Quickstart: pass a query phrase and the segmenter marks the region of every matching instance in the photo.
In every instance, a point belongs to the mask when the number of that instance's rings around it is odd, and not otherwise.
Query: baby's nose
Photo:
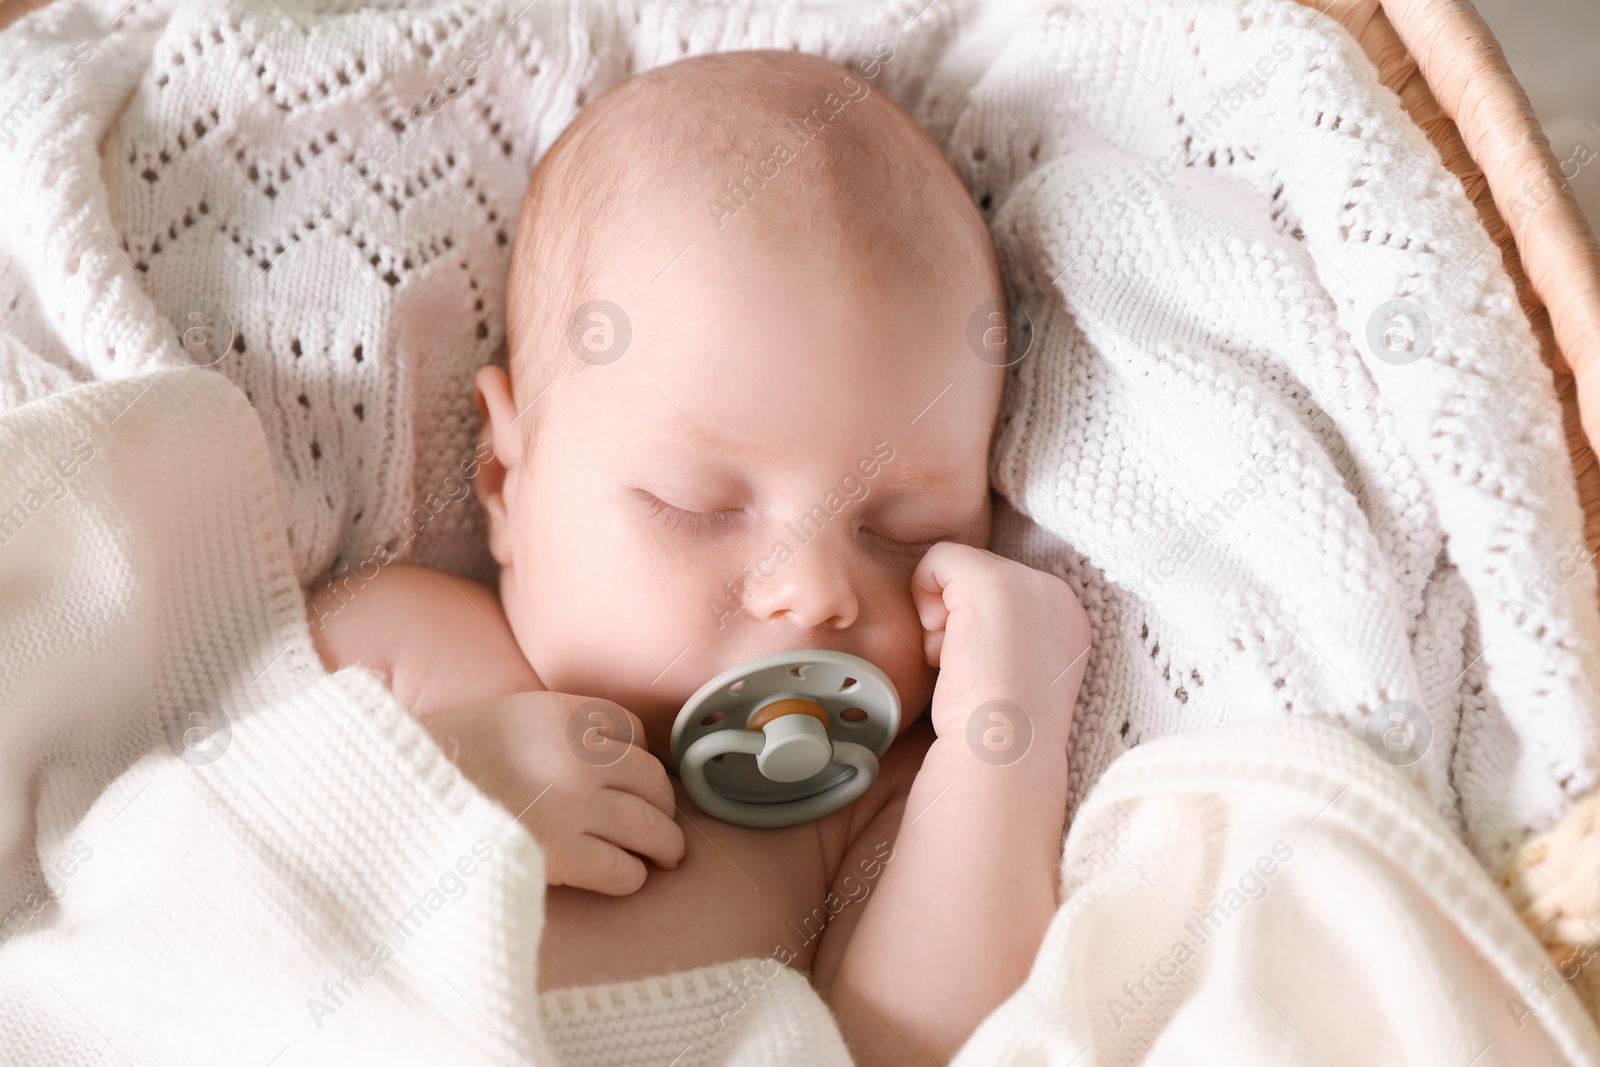
[[[858,620],[859,599],[839,553],[831,543],[830,531],[824,531],[808,542],[800,544],[791,558],[779,565],[775,574],[762,582],[745,600],[745,610],[761,621],[785,619],[804,629],[846,629]]]

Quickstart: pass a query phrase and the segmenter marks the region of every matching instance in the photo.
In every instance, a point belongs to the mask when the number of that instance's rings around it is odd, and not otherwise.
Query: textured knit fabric
[[[543,915],[544,866],[537,846],[504,810],[475,790],[372,674],[358,668],[327,675],[312,646],[260,428],[244,395],[216,373],[187,368],[74,389],[0,417],[0,500],[24,500],[43,483],[45,503],[0,548],[0,1035],[0,1063],[17,1064],[554,1063],[536,1025],[535,962]]]
[[[1016,354],[990,473],[1006,500],[993,547],[1069,580],[1090,612],[1095,636],[1071,744],[1073,811],[1115,759],[1143,741],[1262,719],[1324,720],[1360,733],[1397,700],[1423,709],[1433,742],[1408,775],[1486,865],[1597,784],[1595,588],[1549,380],[1498,256],[1458,185],[1341,28],[1296,4],[1229,0],[993,8],[955,0],[774,7],[680,3],[418,3],[401,10],[209,0],[59,0],[0,34],[0,401],[9,408],[90,382],[180,365],[196,313],[222,338],[213,371],[243,389],[264,435],[289,570],[301,586],[385,554],[487,578],[481,521],[458,473],[473,449],[470,373],[503,347],[503,283],[519,199],[532,165],[583,103],[630,73],[711,49],[800,47],[853,66],[922,121],[951,157],[992,226],[1013,303]],[[148,505],[169,525],[36,525],[65,506],[40,479],[56,455],[6,453],[8,521],[101,546],[90,574],[97,607],[72,631],[74,593],[43,590],[33,567],[6,604],[48,608],[56,630],[14,630],[6,652],[93,647],[95,626],[167,596],[110,637],[152,692],[108,701],[91,673],[6,675],[51,716],[110,706],[111,726],[79,718],[63,748],[15,750],[7,892],[42,878],[87,810],[102,812],[155,734],[149,701],[248,689],[208,635],[253,606],[191,603],[172,575],[198,561],[158,551],[163,538],[218,536],[203,497],[177,522],[153,480]],[[344,792],[347,768],[318,766],[308,774],[342,806],[325,828],[377,817],[410,867],[393,882],[381,854],[351,855],[387,894],[374,916],[428,885],[401,816]],[[377,687],[340,672],[325,699],[361,712],[384,743],[422,744]],[[251,878],[292,881],[298,907],[367,907],[270,858],[274,837]],[[170,869],[160,881],[124,887],[152,911],[129,912],[154,931],[182,921]],[[60,798],[35,784],[43,766],[89,772]],[[221,442],[189,448],[178,468],[240,460]],[[132,1023],[156,991],[136,988],[107,1008]],[[167,404],[140,444],[198,414]],[[319,701],[307,697],[283,729],[308,731]],[[65,1010],[26,998],[27,1019]],[[84,937],[80,927],[50,924],[49,937]],[[259,519],[245,534],[276,552]],[[474,829],[492,814],[473,792]],[[242,932],[266,947],[271,923]],[[241,601],[262,592],[240,571]]]
[[[851,1063],[849,1054],[826,1006],[812,990],[806,978],[772,958],[750,958],[642,980],[553,991],[540,997],[541,1016],[549,1042],[566,1067],[712,1067],[719,1064],[792,1064],[817,1067]]]
[[[1344,732],[1316,721],[1281,717],[1160,739],[1119,758],[1090,792],[1068,835],[1060,906],[1024,986],[983,1021],[951,1066],[1091,1062],[1107,1067],[1325,1067],[1329,1064],[1522,1066],[1600,1063],[1600,1039],[1577,994],[1510,910],[1495,885],[1414,790]]]
[[[316,660],[276,501],[266,442],[248,402],[220,374],[187,368],[72,389],[0,416],[0,500],[24,499],[45,484],[44,502],[0,552],[0,1053],[4,1064],[250,1065],[457,1064],[845,1067],[851,1060],[827,1009],[802,976],[767,959],[744,960],[641,981],[536,993],[545,881],[539,849],[517,823],[468,784],[386,689],[360,667],[327,674]],[[1281,717],[1159,739],[1120,758],[1085,799],[1066,842],[1059,908],[1025,984],[974,1032],[956,1067],[1083,1062],[1106,1064],[1600,1064],[1600,1034],[1486,874],[1414,789],[1340,729],[1307,718]]]
[[[1502,264],[1461,189],[1342,27],[1293,3],[1228,1],[982,8],[959,1],[775,8],[664,3],[428,5],[315,13],[231,0],[63,0],[13,26],[0,45],[0,86],[25,105],[5,116],[4,221],[0,285],[16,295],[0,312],[0,385],[12,403],[70,384],[174,364],[198,301],[220,310],[217,367],[250,396],[268,437],[300,582],[397,558],[490,578],[480,512],[461,473],[476,440],[470,374],[503,347],[504,282],[517,209],[531,166],[584,101],[632,72],[714,48],[805,47],[851,66],[918,116],[948,152],[991,222],[1014,305],[1017,354],[993,460],[992,479],[1020,516],[997,527],[995,550],[1066,576],[1090,610],[1095,640],[1072,743],[1073,807],[1116,755],[1149,738],[1262,716],[1309,715],[1381,733],[1394,709],[1421,709],[1433,741],[1411,774],[1488,865],[1597,784],[1595,587],[1550,381]]]
[[[1153,737],[1261,716],[1315,716],[1381,738],[1397,712],[1429,722],[1432,748],[1411,770],[1482,860],[1495,866],[1527,829],[1546,827],[1596,784],[1596,696],[1600,643],[1594,577],[1553,388],[1505,270],[1460,187],[1343,30],[1297,4],[1155,4],[1048,12],[1010,39],[965,93],[943,90],[926,115],[975,193],[987,201],[1012,296],[1033,320],[1033,348],[1015,368],[992,465],[993,482],[1028,521],[1002,521],[992,542],[998,551],[1067,577],[1092,615],[1095,644],[1074,725],[1073,792],[1080,797],[1118,753]]]
[[[583,102],[630,73],[712,48],[801,47],[840,60],[912,111],[944,146],[991,222],[1014,305],[1017,354],[991,470],[1018,515],[998,525],[993,548],[1069,579],[1092,615],[1095,642],[1074,731],[1072,807],[1116,755],[1150,738],[1268,715],[1318,716],[1360,731],[1398,707],[1422,709],[1433,742],[1411,773],[1490,866],[1527,832],[1548,826],[1597,781],[1595,586],[1551,387],[1510,282],[1461,188],[1340,26],[1290,2],[1191,2],[981,7],[957,0],[769,8],[672,3],[411,4],[406,11],[283,8],[234,0],[58,0],[0,38],[0,98],[23,101],[4,116],[0,261],[0,384],[6,403],[180,361],[177,334],[204,301],[219,311],[216,367],[250,396],[267,436],[301,584],[396,557],[482,579],[492,577],[480,513],[461,473],[476,440],[470,374],[503,347],[504,281],[520,197],[532,165]]]

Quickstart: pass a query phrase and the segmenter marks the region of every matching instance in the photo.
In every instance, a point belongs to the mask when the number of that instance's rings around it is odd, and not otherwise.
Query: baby
[[[507,365],[481,368],[474,396],[482,422],[475,492],[485,511],[499,589],[396,563],[346,603],[337,585],[315,593],[308,610],[324,662],[374,668],[478,786],[519,817],[544,850],[549,885],[539,971],[541,989],[629,980],[741,958],[771,956],[811,977],[862,1063],[945,1061],[1027,974],[1055,908],[1067,781],[1066,741],[1090,643],[1087,617],[1064,581],[986,551],[993,514],[987,467],[1004,381],[1003,291],[988,230],[953,168],[911,117],[870,87],[867,75],[803,54],[758,51],[690,59],[628,79],[584,108],[536,168],[521,209],[507,291]],[[807,824],[767,830],[728,825],[698,811],[663,763],[677,711],[708,678],[756,656],[791,649],[838,649],[872,661],[894,681],[903,705],[901,728],[872,787],[852,804]],[[570,742],[573,717],[601,723],[620,756],[594,760]]]

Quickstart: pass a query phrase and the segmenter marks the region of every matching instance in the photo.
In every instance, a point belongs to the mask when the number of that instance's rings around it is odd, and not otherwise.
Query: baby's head
[[[987,464],[1006,371],[969,344],[969,322],[1005,303],[990,235],[955,171],[912,119],[855,73],[814,56],[766,51],[693,58],[628,79],[586,107],[541,160],[522,204],[507,291],[507,365],[479,370],[476,399],[494,455],[477,478],[507,617],[526,659],[551,690],[610,699],[639,714],[659,755],[680,705],[714,674],[758,655],[806,647],[844,650],[878,664],[899,688],[905,725],[929,706],[934,680],[908,582],[923,551],[939,539],[986,547],[992,520]]]

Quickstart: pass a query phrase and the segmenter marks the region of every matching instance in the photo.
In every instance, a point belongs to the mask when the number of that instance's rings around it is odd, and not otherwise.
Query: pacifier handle
[[[766,804],[735,803],[715,792],[706,781],[705,767],[714,757],[731,753],[745,753],[760,758],[769,738],[764,734],[745,729],[729,729],[707,734],[691,745],[680,760],[680,779],[691,798],[701,810],[724,821],[761,828],[781,827],[809,821],[851,802],[863,794],[877,778],[879,759],[869,748],[853,742],[838,740],[831,742],[831,758],[825,766],[841,764],[854,768],[855,773],[844,781],[816,795],[789,802]],[[803,718],[809,720],[811,716],[790,714],[774,720],[774,724]]]
[[[789,697],[774,700],[757,709],[745,723],[745,730],[762,732],[765,739],[756,759],[758,770],[769,780],[785,783],[803,781],[823,771],[833,760],[828,732],[828,714],[815,700],[801,697]]]
[[[730,824],[775,829],[812,821],[855,801],[879,778],[880,760],[899,731],[900,700],[892,679],[869,660],[833,649],[792,649],[757,657],[722,671],[699,688],[681,707],[672,727],[671,758],[688,795],[701,810]],[[742,758],[711,765],[712,761],[732,753]]]

